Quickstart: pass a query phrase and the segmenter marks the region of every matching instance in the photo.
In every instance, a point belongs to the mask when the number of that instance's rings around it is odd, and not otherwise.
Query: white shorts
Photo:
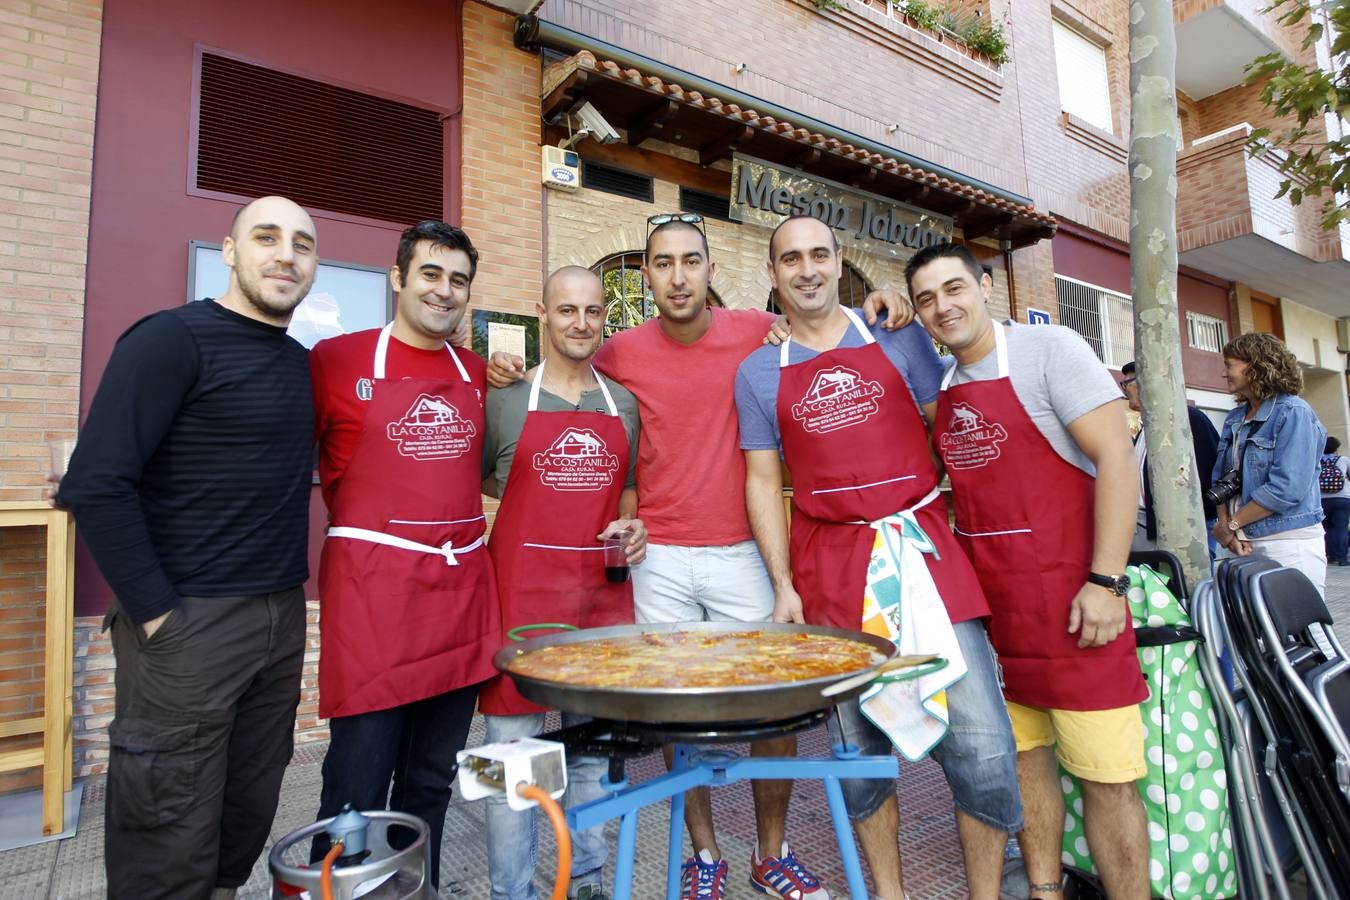
[[[696,621],[766,622],[771,620],[775,601],[774,590],[754,540],[748,540],[734,545],[697,547],[648,544],[645,561],[631,570],[636,620],[639,624]]]

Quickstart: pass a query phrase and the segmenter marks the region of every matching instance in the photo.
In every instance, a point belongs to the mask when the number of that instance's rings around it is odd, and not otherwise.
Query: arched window
[[[640,270],[643,260],[642,251],[627,251],[604,258],[591,267],[602,281],[606,310],[605,337],[638,325],[659,314],[651,295]],[[719,307],[725,305],[710,285],[708,291],[708,306]]]
[[[860,308],[866,298],[873,288],[852,264],[845,260],[843,264],[843,270],[839,285],[839,296],[841,305],[854,308]]]

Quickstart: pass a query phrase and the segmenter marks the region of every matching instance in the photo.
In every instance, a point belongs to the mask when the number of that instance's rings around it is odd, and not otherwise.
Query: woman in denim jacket
[[[1327,433],[1308,404],[1298,396],[1304,384],[1295,357],[1279,339],[1266,333],[1245,333],[1227,344],[1223,350],[1226,383],[1239,404],[1224,419],[1213,476],[1216,489],[1220,478],[1238,468],[1242,487],[1228,502],[1220,505],[1213,534],[1220,547],[1217,557],[1259,555],[1303,572],[1324,595],[1326,562],[1320,490],[1318,483],[1319,462]]]

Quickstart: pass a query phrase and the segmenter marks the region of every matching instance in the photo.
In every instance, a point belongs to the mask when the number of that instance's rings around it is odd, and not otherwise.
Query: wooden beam
[[[678,112],[680,105],[676,100],[667,98],[659,100],[642,110],[630,119],[627,129],[627,143],[636,146],[662,128],[662,124],[670,119]]]
[[[791,164],[794,167],[800,169],[812,166],[818,162],[822,154],[818,148],[812,147],[807,149],[792,159]]]
[[[541,113],[543,120],[553,125],[562,121],[564,114],[573,109],[584,96],[584,92],[590,73],[585,70],[578,69],[545,97],[541,103]]]
[[[962,232],[966,240],[971,240],[997,233],[1009,227],[1011,216],[995,216],[990,218],[975,219],[961,222]]]
[[[605,146],[590,140],[584,140],[574,148],[582,159],[605,163],[670,182],[717,194],[727,195],[731,188],[730,173],[716,168],[709,168],[662,153],[618,142]],[[555,144],[566,137],[566,131],[556,125],[545,128],[544,142]]]
[[[23,735],[39,733],[43,731],[45,719],[40,716],[32,718],[7,721],[0,723],[0,738],[6,738]]]
[[[742,143],[749,142],[754,136],[754,128],[749,125],[739,125],[734,127],[722,136],[699,148],[700,165],[707,166],[721,159],[729,157]]]

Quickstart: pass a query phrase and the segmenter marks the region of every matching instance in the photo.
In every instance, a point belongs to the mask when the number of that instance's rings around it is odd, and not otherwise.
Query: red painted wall
[[[1228,321],[1232,333],[1229,299],[1230,284],[1207,274],[1181,268],[1178,275],[1178,324],[1177,339],[1181,344],[1183,370],[1186,386],[1221,391],[1226,388],[1222,378],[1222,359],[1219,354],[1193,350],[1188,346],[1184,321],[1185,312],[1191,310]],[[1109,239],[1066,223],[1061,223],[1052,243],[1055,273],[1132,296],[1128,248]]]
[[[220,242],[239,203],[188,194],[195,44],[303,76],[447,111],[444,215],[453,222],[459,218],[459,112],[462,100],[461,0],[400,0],[396,7],[356,0],[238,0],[232,3],[185,3],[178,0],[110,0],[105,7],[95,140],[80,415],[84,416],[118,335],[135,320],[156,310],[184,302],[187,288],[187,242],[192,239]],[[317,222],[320,257],[383,267],[393,262],[400,226],[363,224],[311,210]],[[94,614],[106,610],[112,595],[82,547],[77,562],[77,613]],[[281,102],[251,110],[258,128],[271,130],[283,142],[290,110]],[[311,568],[315,571],[325,515],[316,487],[311,514]]]

